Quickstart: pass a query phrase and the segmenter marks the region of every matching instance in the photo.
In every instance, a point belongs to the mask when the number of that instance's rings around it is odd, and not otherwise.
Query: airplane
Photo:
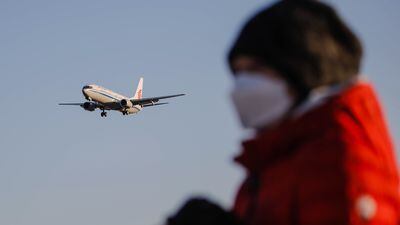
[[[123,95],[117,93],[105,88],[95,84],[86,85],[82,88],[82,92],[87,102],[81,103],[59,103],[59,105],[66,105],[79,106],[88,111],[94,112],[97,108],[101,110],[101,117],[107,117],[107,113],[106,110],[113,110],[120,111],[124,115],[136,114],[146,107],[168,104],[167,102],[157,103],[162,99],[172,98],[182,96],[186,94],[180,94],[164,96],[156,97],[144,98],[142,97],[143,91],[143,77],[141,77],[139,81],[138,85],[133,97],[129,98]]]

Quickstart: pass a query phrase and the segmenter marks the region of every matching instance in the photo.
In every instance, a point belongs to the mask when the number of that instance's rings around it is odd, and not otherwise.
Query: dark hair
[[[305,95],[312,89],[319,86],[342,83],[357,75],[359,71],[362,54],[362,46],[359,40],[331,7],[318,1],[308,0],[282,0],[259,12],[246,23],[229,53],[228,59],[231,66],[234,59],[239,55],[255,57],[263,63],[278,71],[299,93]]]

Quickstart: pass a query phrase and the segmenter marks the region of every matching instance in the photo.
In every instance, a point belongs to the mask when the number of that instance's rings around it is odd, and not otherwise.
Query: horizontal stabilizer
[[[152,104],[142,105],[142,107],[158,106],[161,105],[170,104],[167,102],[163,103],[158,103]]]

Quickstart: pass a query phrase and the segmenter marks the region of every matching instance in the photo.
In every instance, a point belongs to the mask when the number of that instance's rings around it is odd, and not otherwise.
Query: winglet
[[[143,77],[141,77],[138,84],[134,97],[131,99],[140,99],[142,98],[143,90]]]

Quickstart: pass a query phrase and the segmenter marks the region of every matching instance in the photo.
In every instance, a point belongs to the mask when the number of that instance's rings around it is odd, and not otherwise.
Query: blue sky
[[[0,122],[0,224],[20,225],[75,224],[158,224],[190,195],[197,194],[207,195],[229,208],[237,187],[244,173],[230,161],[239,150],[240,139],[245,134],[237,122],[228,97],[231,81],[225,61],[225,55],[238,30],[248,16],[270,1],[251,0],[187,1],[181,0],[159,1],[10,1],[2,0],[0,4],[0,100],[2,107]],[[362,71],[375,85],[384,104],[393,136],[398,147],[400,143],[399,93],[400,31],[400,1],[389,1],[358,0],[354,1],[331,1],[364,42],[366,52]],[[110,113],[107,119],[101,118],[99,112],[91,113],[82,111],[79,107],[61,107],[56,104],[62,101],[82,101],[81,88],[85,83],[95,83],[132,96],[140,76],[144,76],[144,97],[185,92],[187,96],[172,100],[170,105],[148,108],[136,116],[124,117],[117,113]]]

